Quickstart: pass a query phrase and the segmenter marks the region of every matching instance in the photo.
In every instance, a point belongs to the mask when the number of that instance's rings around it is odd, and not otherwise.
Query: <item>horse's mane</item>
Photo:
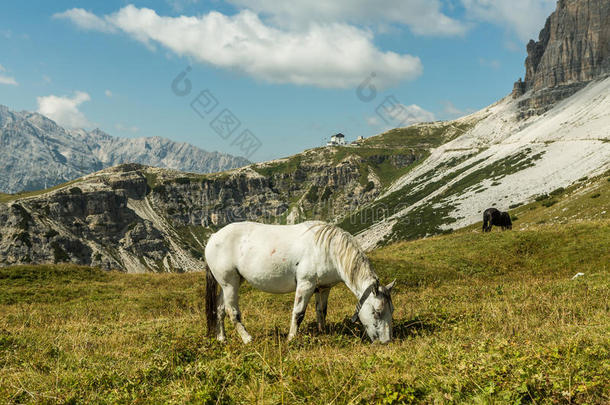
[[[354,285],[358,278],[368,276],[376,279],[377,277],[372,270],[368,259],[352,235],[338,227],[328,224],[322,222],[318,222],[308,228],[314,233],[314,240],[317,245],[332,253],[338,266],[345,277]]]

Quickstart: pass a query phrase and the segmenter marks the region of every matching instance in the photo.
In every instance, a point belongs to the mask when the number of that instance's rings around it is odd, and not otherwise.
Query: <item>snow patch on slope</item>
[[[455,207],[449,215],[457,221],[441,228],[460,228],[479,221],[483,210],[495,204],[499,209],[506,210],[513,204],[527,202],[537,195],[550,192],[560,187],[566,187],[580,178],[600,173],[610,168],[610,78],[591,84],[571,97],[559,103],[545,114],[522,121],[516,120],[518,101],[508,97],[485,109],[460,119],[455,123],[474,123],[473,128],[457,138],[433,150],[430,157],[415,169],[396,181],[380,198],[402,190],[410,190],[417,177],[428,174],[429,178],[420,187],[441,179],[449,173],[457,172],[481,159],[486,159],[469,168],[418,202],[360,233],[357,238],[364,248],[369,249],[375,246],[390,233],[395,222],[420,206],[443,194],[449,187],[477,170],[483,169],[506,158],[527,152],[529,156],[540,154],[538,160],[532,161],[533,166],[505,175],[497,183],[489,179],[484,180],[476,187],[468,187],[460,196],[450,195],[442,203]],[[450,167],[446,166],[454,159],[463,159],[461,163]]]

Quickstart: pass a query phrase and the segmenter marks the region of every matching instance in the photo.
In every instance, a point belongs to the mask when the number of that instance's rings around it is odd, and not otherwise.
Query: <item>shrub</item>
[[[53,242],[52,244],[51,242],[51,247],[53,250],[54,262],[56,263],[69,261],[70,257],[61,246],[57,242]]]
[[[152,188],[153,192],[161,194],[165,194],[166,193],[166,189],[165,185],[157,185]]]
[[[318,186],[316,185],[312,185],[308,191],[305,198],[308,201],[311,203],[317,202],[318,198]]]
[[[560,187],[550,193],[550,195],[555,196],[562,194],[565,190],[563,187]]]
[[[20,241],[27,246],[31,248],[33,246],[32,245],[29,233],[24,231],[16,235],[15,238],[16,241]]]
[[[53,229],[49,229],[44,235],[45,238],[48,239],[52,238],[60,234],[55,230]]]
[[[327,186],[324,191],[321,197],[322,202],[323,201],[327,201],[330,197],[332,194],[332,190]]]
[[[33,220],[31,216],[22,206],[18,204],[13,204],[12,209],[16,211],[17,215],[19,215],[20,219],[17,225],[18,228],[22,230],[28,230],[29,226],[29,225]]]
[[[180,184],[190,184],[191,181],[190,178],[186,177],[179,177],[174,180],[175,183]]]

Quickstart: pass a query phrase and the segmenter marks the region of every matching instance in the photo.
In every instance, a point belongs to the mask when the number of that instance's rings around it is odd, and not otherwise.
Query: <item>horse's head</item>
[[[512,229],[512,221],[509,213],[507,212],[503,212],[502,214],[503,226],[508,229]]]
[[[385,287],[377,284],[373,287],[371,292],[363,303],[358,315],[359,319],[365,327],[369,338],[374,342],[379,342],[385,344],[390,342],[392,338],[392,315],[394,309],[391,298],[391,291],[395,284],[395,280]]]

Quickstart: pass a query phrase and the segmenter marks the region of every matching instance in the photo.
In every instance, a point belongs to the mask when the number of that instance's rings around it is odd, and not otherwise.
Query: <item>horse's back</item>
[[[494,208],[487,208],[483,213],[484,216],[488,216],[491,217],[495,215],[500,212],[498,209]]]
[[[313,238],[308,230],[314,223],[304,223],[296,225],[270,225],[251,222],[241,222],[227,225],[211,236],[206,247],[206,260],[212,272],[217,279],[236,272],[256,288],[266,291],[280,293],[294,291],[296,284],[296,274],[298,265],[304,261],[309,260],[314,256]]]

